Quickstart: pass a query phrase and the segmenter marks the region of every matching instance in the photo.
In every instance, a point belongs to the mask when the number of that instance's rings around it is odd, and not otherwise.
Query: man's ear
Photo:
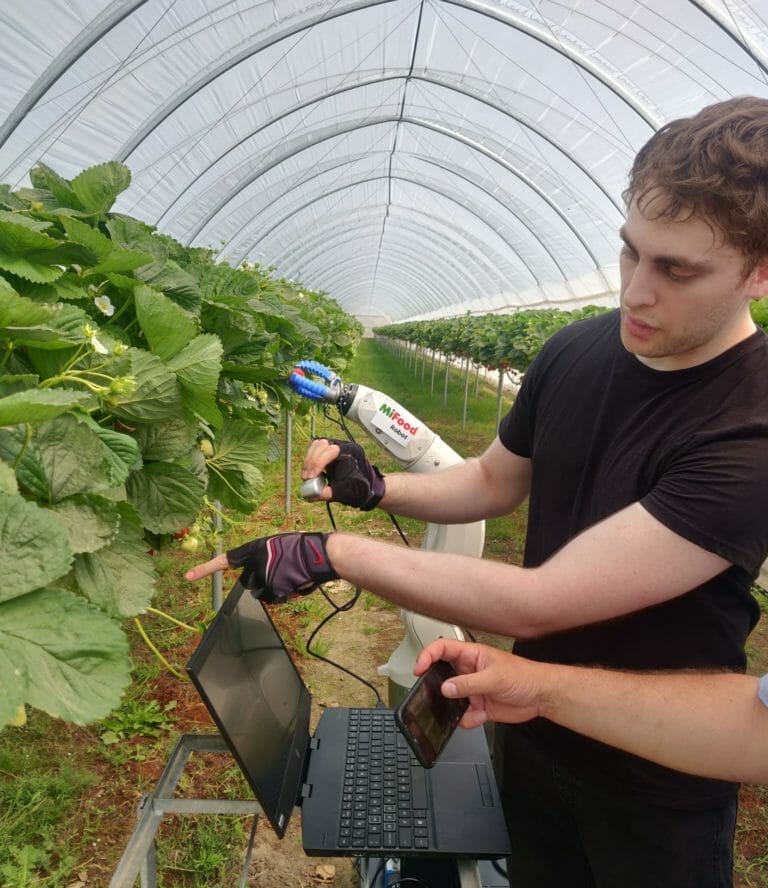
[[[747,294],[750,301],[754,300],[758,300],[768,295],[768,257],[757,265],[750,275],[747,282]]]

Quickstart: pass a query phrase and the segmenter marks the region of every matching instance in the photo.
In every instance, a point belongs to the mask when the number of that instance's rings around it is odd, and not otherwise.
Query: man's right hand
[[[302,479],[306,480],[323,475],[327,478],[328,483],[318,496],[318,500],[338,502],[366,511],[371,510],[377,506],[385,491],[385,480],[378,468],[369,462],[362,447],[351,442],[335,439],[317,438],[312,441],[304,461],[301,474]]]
[[[534,662],[486,645],[439,638],[424,648],[417,657],[414,673],[421,676],[436,660],[444,660],[451,663],[458,674],[444,682],[441,689],[444,696],[451,698],[469,698],[470,704],[460,723],[463,728],[474,728],[490,720],[515,724],[541,716],[547,677],[556,667],[549,664]]]

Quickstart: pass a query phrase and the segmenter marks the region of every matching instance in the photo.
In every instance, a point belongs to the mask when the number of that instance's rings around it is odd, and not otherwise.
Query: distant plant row
[[[560,328],[575,321],[610,310],[596,305],[574,310],[545,309],[527,310],[521,309],[509,314],[468,315],[435,320],[407,322],[382,326],[375,329],[375,333],[427,349],[462,358],[469,358],[472,363],[494,370],[514,369],[522,373],[526,370],[547,339]],[[752,315],[755,321],[768,332],[768,296],[752,304]]]
[[[377,334],[461,358],[469,358],[473,363],[494,370],[512,369],[524,372],[547,339],[560,328],[576,320],[607,311],[602,307],[588,306],[581,309],[570,311],[554,309],[519,310],[509,314],[469,315],[434,320],[399,323],[376,328]]]
[[[284,381],[298,359],[315,359],[341,372],[353,354],[363,328],[333,301],[253,266],[232,267],[215,263],[210,250],[187,248],[136,219],[111,212],[115,199],[131,183],[128,168],[114,161],[88,169],[69,181],[41,164],[31,172],[32,189],[0,186],[0,573],[0,726],[24,718],[25,703],[79,724],[101,717],[115,706],[129,678],[128,644],[120,622],[143,611],[151,603],[156,572],[148,550],[193,525],[215,503],[246,514],[258,504],[262,468],[282,409],[294,403]]]

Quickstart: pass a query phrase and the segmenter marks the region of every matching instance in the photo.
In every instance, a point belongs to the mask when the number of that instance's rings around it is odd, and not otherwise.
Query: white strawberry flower
[[[108,296],[102,294],[94,298],[94,302],[96,306],[102,313],[108,317],[110,317],[115,313],[115,308]]]

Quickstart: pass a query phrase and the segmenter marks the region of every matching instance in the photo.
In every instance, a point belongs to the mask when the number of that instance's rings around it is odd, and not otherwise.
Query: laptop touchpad
[[[494,807],[494,798],[490,786],[490,780],[495,779],[485,764],[455,763],[447,762],[437,765],[434,772],[439,772],[439,779],[431,781],[432,797],[436,808],[454,806],[456,798],[460,798],[467,808],[484,807]]]
[[[490,812],[497,804],[497,795],[492,790],[490,781],[495,779],[491,768],[486,764],[444,762],[437,765],[432,771],[441,771],[439,778],[430,781],[434,813],[456,809],[457,799],[462,800],[459,809],[453,817],[436,816],[436,845],[438,849],[451,849],[458,853],[470,851],[479,856],[496,851],[508,841],[504,819],[500,810],[497,819],[489,819]]]

